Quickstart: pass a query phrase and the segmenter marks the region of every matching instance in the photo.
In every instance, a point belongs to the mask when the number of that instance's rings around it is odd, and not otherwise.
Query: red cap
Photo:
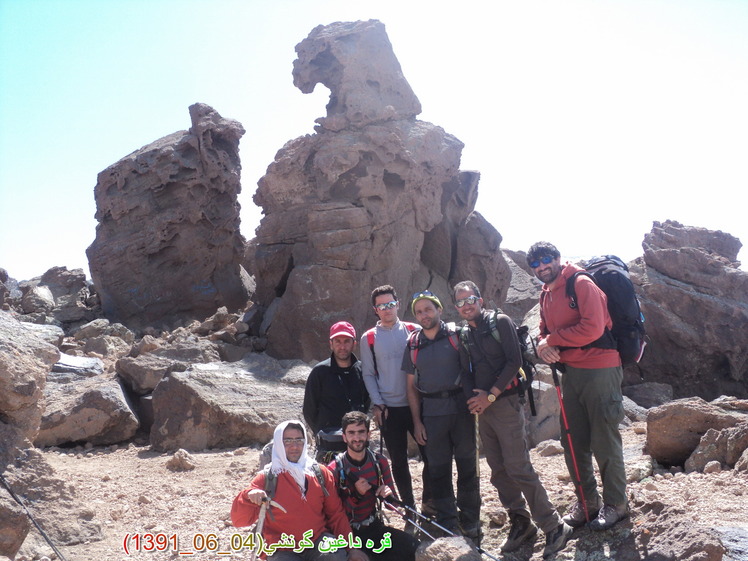
[[[355,340],[356,338],[356,333],[354,327],[350,323],[342,321],[344,322],[338,322],[333,325],[330,330],[330,339],[340,336],[349,337]]]

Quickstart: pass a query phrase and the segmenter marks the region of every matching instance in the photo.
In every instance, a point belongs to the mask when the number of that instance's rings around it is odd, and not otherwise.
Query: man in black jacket
[[[363,381],[361,363],[353,352],[356,342],[356,331],[349,322],[338,322],[330,328],[330,347],[332,352],[330,358],[317,364],[310,373],[306,383],[303,410],[305,420],[315,434],[317,443],[317,460],[329,463],[335,451],[344,451],[346,446],[342,439],[341,420],[344,414],[350,411],[368,411],[370,399]]]

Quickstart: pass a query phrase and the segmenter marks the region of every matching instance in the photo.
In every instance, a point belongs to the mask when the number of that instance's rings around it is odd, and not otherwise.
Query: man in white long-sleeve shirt
[[[360,350],[364,382],[371,398],[373,412],[390,456],[393,476],[402,501],[409,506],[415,506],[411,477],[408,464],[408,433],[413,434],[413,423],[406,390],[406,376],[401,367],[403,355],[410,332],[421,328],[416,324],[400,321],[398,316],[399,302],[394,288],[388,284],[374,289],[371,295],[371,304],[379,320],[376,326],[363,334],[360,344]],[[430,487],[424,451],[420,454],[424,458],[423,477],[422,510],[431,498]]]

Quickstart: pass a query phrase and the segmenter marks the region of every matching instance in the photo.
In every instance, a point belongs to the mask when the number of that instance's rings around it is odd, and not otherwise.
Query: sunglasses
[[[304,438],[283,438],[283,444],[286,445],[302,445],[306,442]]]
[[[467,304],[472,305],[477,303],[480,299],[478,296],[472,295],[471,296],[461,299],[456,300],[455,304],[457,308],[461,308],[465,305]]]
[[[553,262],[554,257],[546,255],[547,256],[544,256],[538,260],[537,259],[529,263],[529,266],[533,269],[539,267],[541,263],[544,264],[549,264],[552,260]]]
[[[398,302],[396,301],[389,301],[391,302],[377,304],[373,307],[378,311],[383,311],[395,308],[398,304]]]
[[[412,300],[414,300],[425,297],[435,297],[435,296],[431,291],[425,290],[423,291],[414,293],[412,297]]]

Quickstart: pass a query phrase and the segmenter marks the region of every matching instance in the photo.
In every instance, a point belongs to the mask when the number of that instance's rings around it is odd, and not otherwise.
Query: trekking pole
[[[425,515],[413,508],[392,497],[388,497],[384,500],[397,504],[403,508],[411,512],[420,518],[428,522],[445,533],[452,537],[462,537],[441,525],[432,518]],[[473,545],[479,553],[486,556],[495,561],[502,561],[489,553],[479,546],[473,544]],[[431,535],[424,531],[431,539],[435,539]]]
[[[66,561],[63,555],[55,545],[48,535],[32,515],[31,513],[25,504],[12,489],[4,477],[0,473],[0,480],[4,488],[8,491],[11,496],[22,508],[35,527],[50,546],[54,552],[61,561]]]
[[[586,521],[589,522],[590,520],[589,514],[576,459],[570,430],[562,396],[556,363],[552,363],[551,367],[554,384],[555,385],[560,406],[561,416],[563,423],[563,429],[574,468],[575,481],[584,512]]]
[[[395,512],[401,516],[405,521],[427,536],[432,540],[436,540],[436,538],[432,535],[423,527],[410,518],[390,502],[392,501],[385,500],[384,505],[389,509]]]
[[[474,413],[475,423],[475,437],[476,459],[476,474],[479,479],[480,477],[480,449],[479,442],[480,444],[479,425],[479,415]]]

